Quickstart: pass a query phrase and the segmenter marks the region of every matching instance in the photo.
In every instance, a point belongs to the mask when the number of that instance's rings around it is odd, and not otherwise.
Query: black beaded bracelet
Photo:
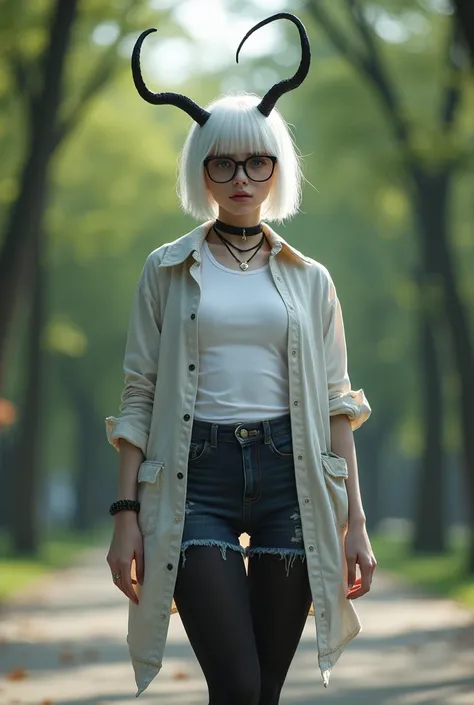
[[[140,504],[137,500],[123,499],[115,502],[110,506],[109,511],[112,516],[121,511],[126,510],[133,510],[138,513],[140,509]]]

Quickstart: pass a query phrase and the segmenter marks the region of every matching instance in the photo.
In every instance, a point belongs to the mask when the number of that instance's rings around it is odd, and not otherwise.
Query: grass
[[[467,562],[467,543],[459,537],[452,539],[449,543],[449,551],[445,554],[410,554],[410,548],[409,539],[387,535],[374,535],[371,541],[378,565],[382,569],[393,572],[412,584],[420,587],[432,594],[447,597],[456,601],[469,608],[474,608],[474,575],[468,576],[465,571],[465,566]]]
[[[11,554],[7,535],[0,535],[0,603],[6,600],[22,588],[26,587],[37,578],[51,571],[71,565],[81,552],[105,540],[105,529],[101,528],[79,533],[67,532],[57,533],[45,539],[38,556],[34,557],[18,557]]]

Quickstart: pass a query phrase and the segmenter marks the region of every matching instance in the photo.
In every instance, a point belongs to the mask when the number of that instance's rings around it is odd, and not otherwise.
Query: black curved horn
[[[293,22],[297,26],[299,33],[301,45],[302,55],[299,67],[295,74],[290,78],[282,80],[273,86],[265,95],[260,103],[257,107],[264,116],[268,117],[276,102],[283,94],[297,88],[304,80],[309,72],[311,55],[309,39],[305,28],[302,22],[294,14],[282,12],[274,15],[258,23],[245,35],[238,48],[236,54],[236,60],[238,64],[239,53],[244,43],[252,33],[267,24],[278,19],[287,19]]]
[[[169,104],[181,108],[202,127],[210,117],[210,113],[201,107],[191,99],[181,94],[168,92],[160,93],[152,93],[146,86],[142,76],[140,62],[140,53],[142,44],[145,38],[151,33],[157,31],[154,27],[143,32],[136,41],[132,54],[131,63],[134,83],[140,96],[146,101],[154,105],[160,105]]]

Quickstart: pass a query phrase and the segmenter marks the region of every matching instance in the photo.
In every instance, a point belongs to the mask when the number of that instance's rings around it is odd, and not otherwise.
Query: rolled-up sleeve
[[[353,430],[358,429],[369,417],[371,413],[371,408],[363,390],[352,390],[348,370],[346,342],[341,305],[332,283],[330,300],[328,302],[329,310],[326,320],[324,343],[329,405],[329,415],[333,416],[343,414],[348,416]]]
[[[135,293],[130,319],[124,358],[125,383],[121,397],[120,414],[117,418],[112,416],[106,418],[106,430],[108,441],[119,451],[119,439],[123,438],[141,449],[145,456],[148,439],[154,400],[160,342],[160,328],[157,303],[146,290],[142,276]]]

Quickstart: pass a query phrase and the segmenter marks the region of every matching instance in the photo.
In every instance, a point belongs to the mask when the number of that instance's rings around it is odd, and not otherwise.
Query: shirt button
[[[279,281],[281,281],[281,277],[279,276],[278,276],[275,278]]]
[[[197,317],[196,316],[193,312],[193,314],[191,314],[191,320],[193,320]]]
[[[195,369],[195,365],[194,364],[190,364],[189,366],[189,370],[192,371],[196,370]]]
[[[178,479],[182,479],[184,476],[182,472],[178,472],[177,475]]]
[[[310,503],[310,499],[309,498],[305,498],[304,500],[305,504],[309,504]]]
[[[309,551],[312,552],[314,551],[314,546],[310,545],[308,548]]]
[[[184,417],[183,417],[185,421],[189,421],[190,417],[190,415],[189,414],[185,414]]]
[[[298,460],[302,460],[303,459],[303,455],[299,455],[297,456]]]
[[[299,401],[296,400],[293,402],[294,406],[298,406],[299,405]]]
[[[177,516],[177,517],[174,518],[174,523],[178,524],[179,523],[181,522],[181,518]]]
[[[292,356],[296,356],[297,352],[298,351],[294,350],[292,352]]]
[[[169,563],[168,565],[167,563],[167,568],[168,570],[172,570],[173,568],[173,564]]]
[[[321,612],[320,616],[323,620],[325,617],[325,612]]]

